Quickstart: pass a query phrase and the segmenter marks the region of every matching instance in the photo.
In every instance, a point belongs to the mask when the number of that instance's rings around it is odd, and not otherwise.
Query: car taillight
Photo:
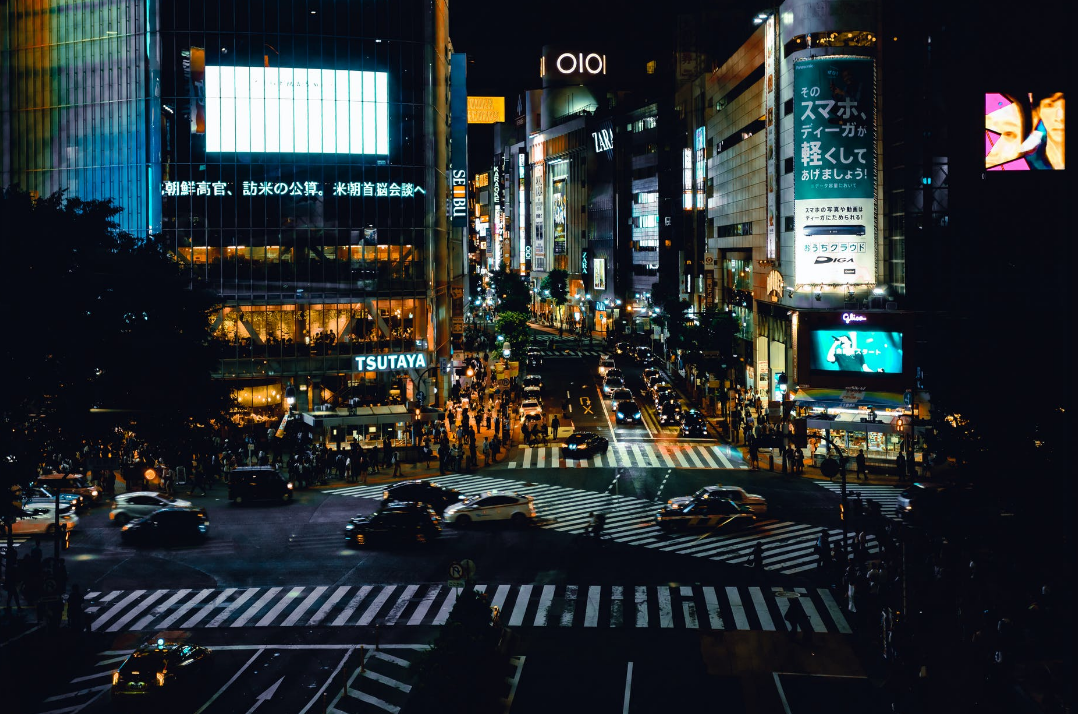
[[[158,686],[164,686],[166,676],[165,672],[158,672],[156,675],[156,679]]]
[[[113,672],[112,679],[112,684],[116,686],[119,682],[119,672],[117,671]]]

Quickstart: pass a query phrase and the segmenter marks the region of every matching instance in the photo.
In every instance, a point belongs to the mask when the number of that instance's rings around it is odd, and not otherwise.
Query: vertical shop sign
[[[533,198],[533,219],[532,262],[532,269],[541,272],[546,270],[545,260],[546,256],[545,246],[544,201],[545,177],[545,162],[541,157],[541,148],[540,157],[533,156],[533,174],[532,178]]]
[[[795,202],[795,283],[801,285],[860,285],[876,283],[875,151],[874,64],[871,58],[831,56],[794,63],[795,165],[794,180]]]
[[[451,98],[450,102],[451,118],[451,185],[450,216],[453,227],[463,228],[468,226],[468,186],[467,147],[468,107],[466,85],[467,55],[463,53],[454,53],[451,57]]]
[[[777,168],[775,155],[776,151],[776,126],[775,115],[777,86],[775,79],[775,37],[776,29],[775,16],[771,15],[766,22],[764,33],[765,59],[765,80],[764,103],[766,155],[766,194],[767,206],[766,257],[774,261],[777,257],[776,232],[776,212],[777,202],[776,198]]]
[[[525,254],[526,256],[526,226],[525,215],[526,205],[525,182],[525,174],[526,162],[525,151],[522,149],[518,154],[518,185],[517,218],[519,242],[519,268],[522,274],[526,271]]]

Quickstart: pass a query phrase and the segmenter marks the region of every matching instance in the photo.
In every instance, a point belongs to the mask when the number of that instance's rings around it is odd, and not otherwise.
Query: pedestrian
[[[866,466],[866,460],[863,449],[859,449],[857,456],[855,457],[856,471],[857,478],[862,481],[866,480],[866,475],[867,471]]]
[[[758,448],[755,439],[752,439],[749,443],[748,449],[750,470],[753,471],[759,471],[759,461]]]
[[[393,469],[392,476],[397,477],[402,476],[402,468],[400,456],[398,450],[393,450],[390,458],[392,463]]]
[[[800,627],[804,636],[806,643],[811,643],[812,637],[812,628],[807,614],[803,606],[800,601],[800,597],[790,597],[784,618],[789,627],[789,635],[791,639],[795,638],[797,629]]]
[[[491,447],[489,437],[484,437],[484,441],[483,445],[482,450],[484,461],[484,467],[490,464]]]
[[[469,468],[478,468],[478,457],[477,446],[474,437],[469,441]]]
[[[447,455],[445,442],[440,442],[438,448],[437,453],[439,465],[439,473],[443,476],[446,472],[446,468]]]
[[[550,424],[552,432],[552,438],[556,440],[559,436],[560,422],[557,415],[554,415],[551,420]]]
[[[762,542],[758,540],[754,546],[752,558],[752,567],[757,570],[762,571],[764,570],[764,555]]]
[[[903,451],[899,450],[895,463],[899,481],[904,481],[906,474],[906,460]]]
[[[84,607],[85,598],[78,584],[73,584],[70,592],[67,597],[67,617],[68,627],[76,632],[91,631],[90,623],[85,616]]]
[[[6,606],[6,610],[10,613],[12,598],[15,602],[16,611],[21,610],[21,605],[19,589],[18,557],[15,548],[8,548],[5,558],[4,588],[7,593]]]
[[[818,559],[817,566],[822,570],[828,569],[830,565],[829,560],[830,560],[831,548],[829,538],[829,533],[827,529],[823,529],[820,534],[814,546],[814,551]]]

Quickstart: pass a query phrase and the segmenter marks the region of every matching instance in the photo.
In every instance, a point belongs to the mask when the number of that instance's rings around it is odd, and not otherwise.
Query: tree
[[[555,305],[564,305],[568,299],[568,272],[562,269],[553,269],[543,278],[540,284],[540,289],[544,291],[544,295],[549,290],[549,296]]]
[[[500,302],[498,308],[499,312],[509,312],[528,313],[532,301],[530,289],[524,279],[516,272],[507,270],[503,267],[500,271],[493,274],[493,281],[495,293]]]
[[[27,192],[11,186],[0,197],[0,246],[11,269],[7,276],[7,294],[33,298],[33,314],[24,309],[11,317],[25,325],[3,341],[0,354],[7,378],[5,399],[0,400],[0,456],[8,458],[1,486],[30,479],[48,447],[67,454],[84,439],[112,438],[117,427],[130,429],[162,451],[188,456],[211,436],[213,425],[225,419],[232,403],[230,386],[211,377],[220,362],[209,319],[219,307],[215,295],[190,283],[159,237],[139,239],[117,230],[114,218],[121,210],[109,201],[84,201],[58,193],[36,200]]]
[[[531,330],[528,326],[528,314],[517,312],[503,312],[498,315],[496,325],[497,331],[505,337],[506,341],[510,343],[514,356],[519,357],[523,356],[531,335]]]

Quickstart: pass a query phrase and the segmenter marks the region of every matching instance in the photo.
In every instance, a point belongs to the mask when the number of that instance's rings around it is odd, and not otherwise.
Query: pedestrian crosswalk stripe
[[[295,624],[317,600],[327,588],[326,586],[320,586],[309,593],[302,603],[290,614],[282,624],[284,626],[291,626]]]
[[[870,500],[879,503],[882,515],[895,520],[900,519],[896,512],[898,498],[905,487],[899,487],[884,485],[861,484],[848,481],[847,486],[847,494],[854,492],[860,493],[862,501],[866,503]],[[842,483],[823,480],[818,480],[813,483],[836,494],[841,495]]]
[[[756,613],[760,620],[761,626],[765,631],[773,631],[776,629],[769,612],[760,587],[750,587],[749,591]]]
[[[393,607],[385,618],[384,623],[389,626],[396,624],[396,623],[404,609],[410,602],[419,586],[414,584],[406,587],[405,591],[401,597]]]
[[[655,525],[654,518],[658,505],[651,501],[634,497],[510,479],[469,474],[453,474],[431,479],[443,486],[456,488],[469,495],[480,491],[503,490],[532,496],[539,519],[537,523],[540,527],[576,535],[583,533],[590,523],[593,513],[605,513],[607,517],[603,533],[604,540],[689,556],[745,565],[751,564],[753,548],[758,542],[764,545],[764,568],[788,574],[794,574],[815,568],[818,561],[813,548],[822,528],[816,525],[766,518],[740,530],[668,535]],[[376,485],[329,489],[330,493],[347,496],[381,499],[383,490]],[[879,546],[873,535],[867,536],[867,551],[878,552]],[[840,529],[826,529],[833,540],[841,534]]]
[[[735,629],[740,630],[745,630],[749,629],[749,623],[737,587],[728,586],[725,588],[728,601],[730,604],[734,621]]]
[[[368,607],[366,611],[355,624],[362,626],[369,625],[373,620],[385,602],[396,588],[396,585],[390,585],[385,587],[375,599]]]
[[[525,584],[519,589],[514,608],[508,623],[510,627],[516,627],[523,623],[523,619],[525,614],[533,586],[530,584]]]
[[[278,593],[282,588],[276,587],[271,589],[260,598],[254,605],[250,607],[234,622],[230,626],[234,628],[243,626],[258,613],[258,611]]]
[[[168,592],[167,590],[157,590],[141,601],[137,607],[131,608],[129,612],[109,626],[108,631],[117,631],[126,625],[148,607],[158,600],[162,596]]]
[[[555,585],[545,585],[542,592],[534,621],[534,626],[545,626],[547,623],[547,618],[553,599],[555,589]]]
[[[454,588],[449,588],[449,592],[435,618],[432,624],[437,625],[442,625],[447,621],[450,613],[456,601],[458,589]]]
[[[249,599],[258,592],[258,588],[249,588],[242,593],[232,604],[227,607],[212,620],[209,623],[208,627],[218,627],[224,622]]]
[[[186,629],[194,626],[206,617],[214,608],[218,607],[224,602],[235,592],[236,588],[229,588],[220,593],[210,604],[204,606],[190,618],[181,625],[181,629]]]
[[[724,468],[734,468],[730,461],[727,457],[723,452],[721,448],[717,446],[711,446],[712,450],[721,463]]]
[[[625,441],[610,442],[606,453],[596,454],[589,458],[565,458],[560,444],[541,446],[522,445],[509,452],[507,463],[508,468],[540,469],[553,468],[621,467],[672,468],[748,469],[749,467],[738,450],[726,446],[695,443],[673,443],[667,444],[651,442]]]
[[[421,623],[435,600],[442,590],[442,585],[432,585],[421,599],[419,604],[414,612],[408,622],[409,625],[417,625]]]

